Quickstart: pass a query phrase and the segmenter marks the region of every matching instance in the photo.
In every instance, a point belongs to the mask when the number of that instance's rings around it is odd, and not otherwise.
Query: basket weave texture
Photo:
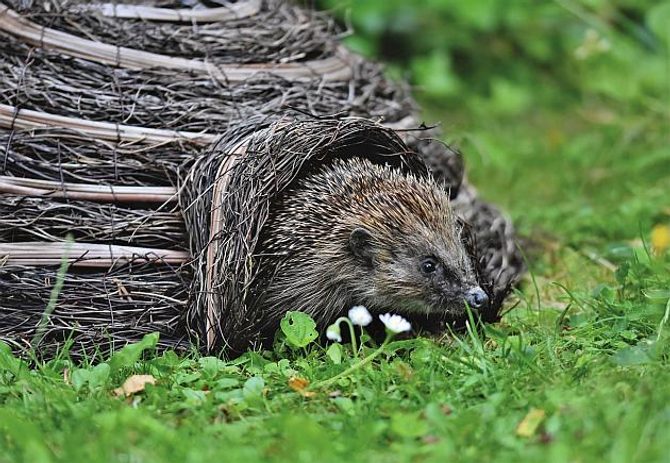
[[[283,0],[242,0],[212,7],[210,3],[169,1],[97,3],[79,0],[1,0],[0,5],[0,339],[18,349],[35,349],[46,356],[66,347],[74,356],[103,352],[156,330],[161,333],[161,347],[183,349],[193,345],[207,352],[238,351],[258,343],[254,322],[261,308],[249,303],[248,290],[258,272],[255,246],[274,198],[299,178],[337,157],[364,156],[376,162],[394,164],[418,175],[431,176],[450,192],[456,212],[470,225],[470,249],[482,284],[495,301],[483,318],[496,320],[505,295],[524,269],[511,222],[493,206],[478,199],[475,190],[464,180],[462,159],[458,151],[432,139],[438,135],[435,129],[417,130],[416,106],[403,85],[386,79],[380,67],[344,50],[338,41],[344,32],[325,14],[308,11]],[[57,295],[51,290],[60,278],[63,286]],[[64,274],[57,269],[65,261],[69,268]]]

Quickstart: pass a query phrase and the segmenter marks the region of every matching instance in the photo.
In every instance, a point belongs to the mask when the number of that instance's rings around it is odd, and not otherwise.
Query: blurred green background
[[[616,241],[647,237],[651,226],[668,221],[670,182],[670,2],[645,0],[557,0],[553,1],[501,0],[425,0],[412,2],[397,0],[370,0],[360,1],[320,0],[318,7],[330,10],[354,32],[346,40],[347,45],[368,57],[385,62],[388,74],[411,82],[427,123],[440,122],[446,140],[459,146],[465,154],[470,178],[484,196],[504,206],[525,234],[539,236],[546,234],[567,243],[611,248]]]

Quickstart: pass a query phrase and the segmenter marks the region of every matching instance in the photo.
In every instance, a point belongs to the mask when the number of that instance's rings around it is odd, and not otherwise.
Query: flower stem
[[[348,326],[349,331],[351,340],[352,350],[355,356],[358,356],[358,346],[355,334],[354,327],[351,321],[346,317],[341,317],[336,320],[334,324],[339,325],[341,322],[345,322]]]
[[[354,356],[358,357],[359,353],[358,350],[358,346],[357,339],[355,334],[354,327],[350,320],[346,318],[349,329],[351,339],[351,343],[352,349]]]

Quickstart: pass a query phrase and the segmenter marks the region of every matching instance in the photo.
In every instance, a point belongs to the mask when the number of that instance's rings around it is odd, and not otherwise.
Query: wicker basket
[[[153,331],[161,332],[161,347],[184,348],[193,345],[207,352],[239,351],[257,342],[253,321],[260,309],[250,304],[246,292],[256,273],[254,248],[274,197],[317,165],[338,157],[363,155],[376,162],[393,163],[419,175],[431,175],[451,193],[457,213],[472,226],[471,250],[481,281],[495,301],[485,319],[496,320],[504,296],[523,269],[510,221],[493,207],[478,200],[472,187],[463,182],[463,165],[459,152],[431,139],[437,135],[435,129],[416,129],[415,106],[404,86],[388,81],[379,67],[345,51],[337,41],[342,31],[327,17],[281,1],[242,0],[220,8],[181,8],[173,1],[156,1],[153,5],[116,2],[2,0],[0,12],[0,338],[18,349],[33,349],[48,356],[65,346],[73,356],[104,352]]]

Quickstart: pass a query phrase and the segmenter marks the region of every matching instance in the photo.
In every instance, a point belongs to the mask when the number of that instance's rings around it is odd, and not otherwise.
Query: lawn
[[[389,31],[378,24],[394,24],[396,1],[363,3],[351,13],[358,34],[348,40],[351,46],[389,62],[391,74],[409,72],[427,122],[440,121],[447,140],[460,146],[465,154],[470,179],[483,196],[509,212],[520,232],[531,271],[509,300],[501,323],[440,339],[420,338],[389,342],[379,350],[367,344],[356,354],[348,343],[340,348],[314,344],[295,349],[283,344],[272,352],[252,352],[230,362],[211,357],[151,353],[154,337],[120,351],[106,361],[84,366],[62,358],[30,367],[0,344],[0,462],[99,461],[131,462],[274,461],[418,461],[670,462],[670,419],[670,95],[670,3],[654,2],[555,2],[523,10],[521,2],[511,2],[511,19],[482,19],[483,11],[450,11],[451,35],[441,30],[440,15],[414,8],[400,31]],[[413,46],[408,57],[390,55],[379,44],[418,30],[435,39]],[[132,375],[150,375],[151,382],[132,392],[119,389]],[[375,353],[373,360],[331,382],[324,383]],[[432,50],[444,33],[444,50],[447,61]],[[483,55],[464,61],[462,49]],[[484,46],[467,38],[487,38]],[[473,8],[490,2],[472,1]]]

